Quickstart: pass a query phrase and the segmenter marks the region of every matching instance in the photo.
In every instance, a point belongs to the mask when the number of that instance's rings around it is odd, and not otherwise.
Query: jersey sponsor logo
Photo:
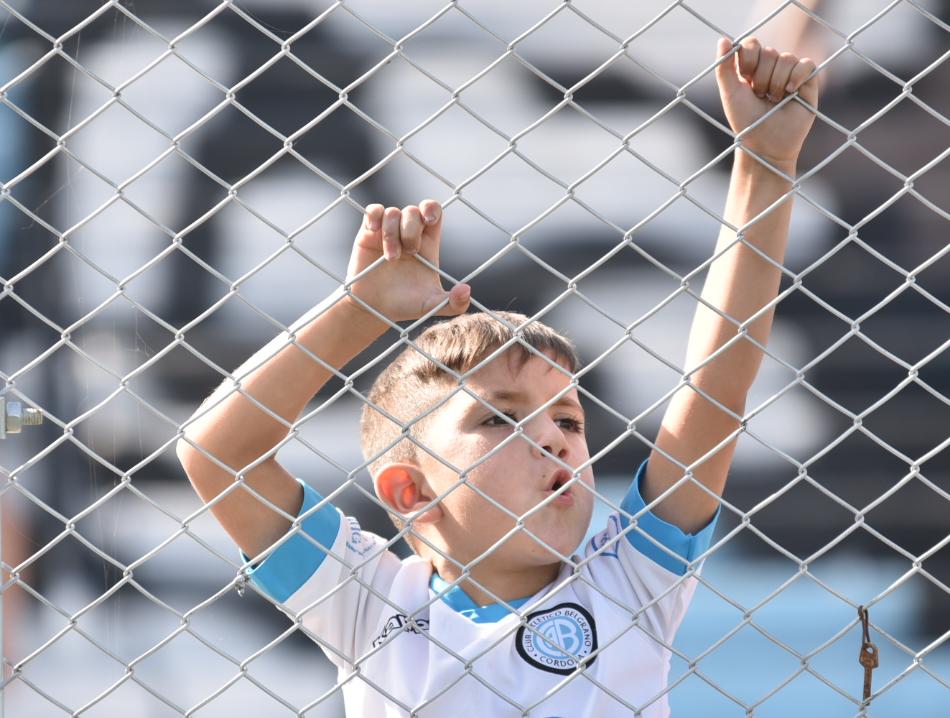
[[[553,608],[531,613],[526,618],[526,625],[519,628],[516,637],[516,648],[520,656],[529,664],[548,672],[564,675],[572,674],[579,664],[592,665],[596,659],[596,655],[588,661],[587,657],[597,649],[596,627],[592,615],[580,605],[573,603],[563,603]]]
[[[420,634],[424,631],[428,632],[429,628],[429,619],[416,618],[411,621],[407,615],[403,614],[395,614],[388,619],[379,635],[372,641],[372,647],[375,648],[382,644],[387,638],[391,634],[397,631],[405,631]]]

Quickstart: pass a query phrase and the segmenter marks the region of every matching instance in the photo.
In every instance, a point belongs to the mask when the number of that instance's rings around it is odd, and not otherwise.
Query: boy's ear
[[[406,463],[395,463],[385,465],[375,478],[376,492],[380,499],[397,514],[408,515],[420,510],[432,501],[434,495],[423,472],[415,465]],[[415,518],[413,523],[433,523],[442,518],[443,512],[441,506],[437,504]]]

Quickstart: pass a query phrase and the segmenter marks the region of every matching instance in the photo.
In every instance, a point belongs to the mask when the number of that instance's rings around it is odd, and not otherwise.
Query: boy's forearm
[[[295,421],[310,400],[331,377],[331,372],[296,345],[289,343],[289,333],[283,332],[245,361],[233,374],[242,387],[239,393],[230,379],[225,380],[203,403],[191,420],[185,424],[185,435],[195,444],[235,469],[244,467],[277,445],[288,433],[287,426],[272,417],[244,395],[250,396],[289,424]],[[296,332],[296,342],[336,370],[342,367],[384,333],[388,326],[343,297],[343,290],[338,290],[291,325],[290,330]]]
[[[780,270],[748,246],[736,242],[736,234],[724,225],[718,238],[715,254],[733,245],[710,264],[701,297],[705,301],[733,319],[743,323],[777,296],[781,277]],[[792,184],[741,150],[737,150],[724,215],[725,220],[733,226],[741,228],[789,192]],[[718,401],[741,414],[746,397],[761,364],[762,351],[750,341],[743,339],[736,342],[692,375],[691,381]],[[686,371],[690,371],[736,335],[738,327],[731,321],[699,303],[694,319],[687,352]],[[780,265],[786,250],[793,196],[789,196],[743,232],[745,243],[754,247]],[[748,326],[748,336],[765,346],[770,333],[774,312],[773,306]],[[794,163],[779,167],[788,177],[794,177],[796,170]]]
[[[658,516],[691,534],[705,526],[717,512],[737,443],[737,433],[749,392],[758,371],[771,329],[786,247],[792,206],[791,190],[799,152],[814,120],[814,109],[819,101],[815,62],[763,46],[755,37],[748,37],[736,48],[728,38],[720,38],[717,45],[716,79],[730,129],[741,141],[736,152],[723,223],[742,230],[741,243],[732,229],[722,228],[691,327],[684,373],[693,388],[680,386],[666,409],[642,486],[643,498],[650,502],[683,482],[653,509]],[[781,175],[745,153],[743,148],[773,162]],[[787,98],[787,93],[798,93],[801,103]],[[690,473],[692,481],[684,481],[684,469]]]

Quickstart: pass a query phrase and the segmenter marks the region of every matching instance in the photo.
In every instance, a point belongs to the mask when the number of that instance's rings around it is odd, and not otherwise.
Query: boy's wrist
[[[336,305],[341,313],[352,325],[355,330],[361,334],[382,336],[391,326],[371,312],[349,293],[345,292],[341,287],[337,291],[340,298]]]
[[[736,148],[734,160],[736,169],[749,174],[765,176],[784,181],[779,172],[794,180],[797,173],[797,158],[778,159],[760,155],[765,164],[740,148]]]

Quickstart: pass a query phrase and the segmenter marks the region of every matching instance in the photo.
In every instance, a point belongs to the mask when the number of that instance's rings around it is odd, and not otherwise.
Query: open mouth
[[[566,484],[571,480],[571,474],[564,470],[559,470],[554,474],[550,488],[544,493],[556,493]],[[557,496],[552,503],[573,503],[574,499],[572,493],[572,488],[568,487]]]

